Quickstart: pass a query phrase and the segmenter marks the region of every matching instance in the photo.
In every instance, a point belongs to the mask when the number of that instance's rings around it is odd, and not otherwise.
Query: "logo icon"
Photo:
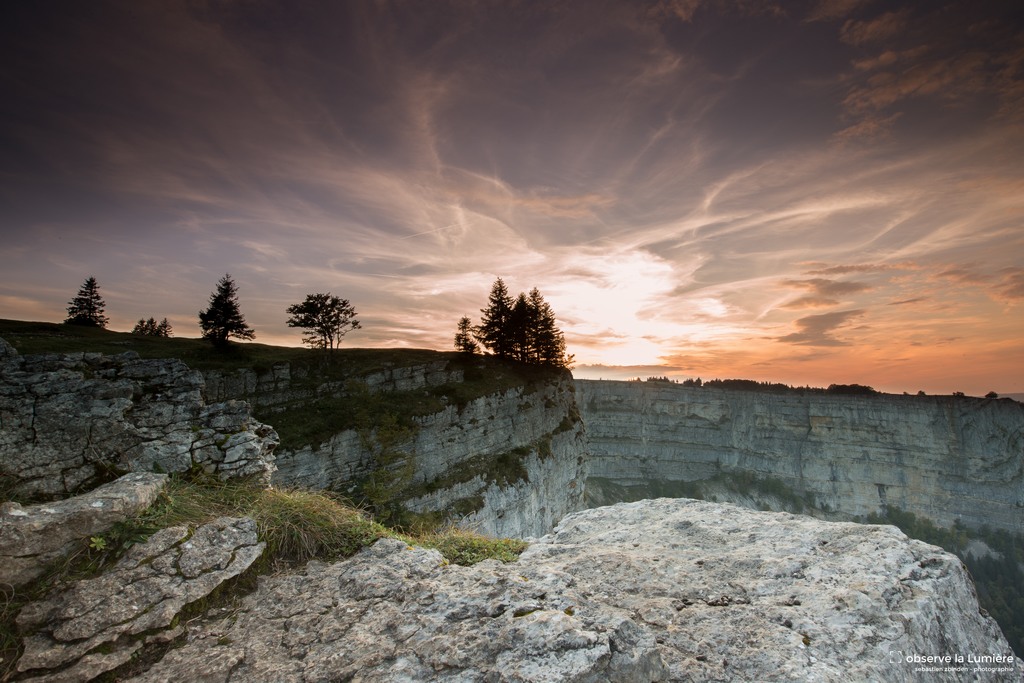
[[[902,651],[890,651],[889,656],[889,660],[891,664],[897,664],[903,662],[903,655]]]

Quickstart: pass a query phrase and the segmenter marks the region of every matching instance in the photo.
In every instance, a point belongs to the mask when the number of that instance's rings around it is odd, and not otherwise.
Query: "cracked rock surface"
[[[936,547],[908,539],[894,527],[833,523],[781,513],[764,513],[698,501],[662,499],[595,509],[569,515],[551,534],[532,544],[516,564],[487,561],[470,568],[447,566],[438,553],[385,539],[351,559],[329,565],[311,562],[303,571],[266,578],[230,618],[210,619],[191,633],[188,645],[172,651],[134,682],[211,681],[702,681],[1020,681],[1024,664],[1013,658],[1004,673],[916,673],[914,664],[891,661],[894,655],[1007,655],[1011,651],[996,624],[980,612],[969,577],[958,559]]]
[[[197,528],[191,535],[186,527],[171,527],[157,532],[145,543],[132,547],[111,570],[96,578],[77,582],[63,592],[26,606],[17,617],[19,631],[27,633],[24,652],[18,663],[18,672],[30,672],[40,680],[86,681],[125,662],[141,645],[141,638],[168,627],[184,606],[208,595],[221,584],[245,571],[262,553],[265,544],[257,542],[256,523],[248,518],[221,518]]]
[[[185,647],[169,652],[163,660],[135,681],[179,681],[184,677],[209,681],[268,681],[347,680],[374,681],[573,681],[586,682],[660,680],[663,669],[653,638],[618,610],[609,610],[581,595],[570,575],[543,567],[487,561],[471,567],[448,566],[437,551],[411,547],[395,539],[383,539],[353,558],[330,565],[311,562],[303,572],[267,578],[231,618],[207,623]]]
[[[657,499],[588,510],[567,517],[554,531],[526,551],[519,562],[573,575],[578,589],[592,599],[628,614],[655,640],[672,681],[1021,681],[1024,663],[1011,657],[1011,671],[989,674],[914,672],[915,664],[891,661],[895,655],[1013,655],[996,622],[980,612],[972,581],[959,559],[941,549],[907,537],[895,527],[826,522],[798,515],[752,511],[737,507],[684,499]]]
[[[273,429],[252,419],[249,405],[241,400],[207,404],[203,397],[204,377],[177,359],[140,359],[134,351],[114,356],[93,353],[51,354],[20,356],[6,341],[0,348],[0,474],[15,482],[14,497],[59,498],[91,487],[111,470],[181,472],[197,466],[223,477],[254,475],[268,482],[274,470],[274,451],[280,440]]]
[[[51,562],[68,554],[84,539],[105,533],[117,523],[143,511],[151,505],[165,485],[168,477],[164,474],[146,473],[129,473],[112,482],[80,496],[45,504],[22,506],[15,502],[0,503],[0,583],[20,586],[40,576]]]

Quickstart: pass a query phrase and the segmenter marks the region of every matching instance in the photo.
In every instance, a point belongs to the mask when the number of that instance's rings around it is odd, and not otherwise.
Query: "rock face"
[[[251,369],[239,369],[231,371],[209,370],[204,372],[207,399],[212,401],[245,400],[256,409],[273,411],[298,402],[309,402],[319,398],[342,395],[346,392],[345,381],[308,382],[308,371],[304,368],[293,369],[288,362],[279,362],[261,373]],[[442,360],[438,361],[384,369],[360,377],[359,381],[370,391],[379,392],[408,391],[462,381],[463,372]]]
[[[87,681],[126,662],[143,644],[144,636],[156,634],[169,626],[184,606],[207,595],[225,581],[245,571],[262,553],[265,544],[257,542],[255,522],[250,519],[222,518],[198,528],[191,535],[186,527],[171,527],[157,532],[146,543],[132,547],[112,570],[95,579],[79,581],[63,592],[25,607],[17,617],[18,628],[26,635],[24,653],[18,663],[18,672],[31,672],[42,680]],[[196,680],[186,674],[181,680]]]
[[[24,507],[15,502],[0,503],[0,583],[18,587],[42,575],[48,565],[57,559],[67,555],[85,539],[91,536],[104,534],[116,524],[148,508],[166,484],[167,474],[131,473],[85,494],[56,502]]]
[[[660,499],[578,512],[564,519],[553,533],[534,543],[515,564],[485,562],[470,568],[447,566],[436,552],[408,547],[396,540],[383,540],[353,558],[330,565],[311,563],[302,572],[266,578],[229,618],[212,619],[198,627],[184,647],[172,651],[135,681],[295,681],[308,680],[415,681],[763,681],[768,680],[1021,681],[1024,663],[1014,658],[994,621],[980,613],[970,580],[958,559],[935,547],[907,539],[896,528],[828,522],[781,513],[763,513],[697,501]],[[922,672],[920,657],[947,657],[964,671]],[[968,659],[989,658],[984,666],[1002,671],[972,672]]]
[[[974,529],[983,525],[1018,532],[1024,527],[1024,406],[1014,401],[947,397],[802,395],[692,388],[669,384],[578,380],[578,403],[588,431],[592,489],[599,490],[604,483],[670,492],[672,482],[699,481],[732,471],[779,479],[798,494],[813,498],[818,506],[852,515],[866,515],[888,504],[928,518],[943,527],[958,521]]]
[[[0,475],[15,480],[14,495],[21,497],[61,497],[87,487],[96,480],[106,478],[112,470],[181,472],[197,466],[223,477],[253,475],[269,479],[278,438],[273,429],[252,419],[248,405],[240,400],[206,404],[203,398],[203,377],[177,360],[141,360],[133,351],[116,356],[89,353],[18,356],[8,344],[0,356]]]
[[[400,446],[415,466],[410,483],[416,493],[404,503],[414,511],[466,509],[464,523],[491,535],[538,536],[547,532],[564,514],[581,508],[587,470],[585,434],[576,409],[573,381],[567,376],[532,389],[516,388],[476,399],[461,407],[451,406],[438,413],[417,419],[418,429],[412,442]],[[345,491],[355,482],[370,475],[377,464],[354,430],[345,430],[315,448],[279,452],[273,484]],[[496,467],[514,471],[512,476]]]

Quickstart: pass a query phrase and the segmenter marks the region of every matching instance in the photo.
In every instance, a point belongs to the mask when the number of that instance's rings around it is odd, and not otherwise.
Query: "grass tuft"
[[[268,544],[267,553],[278,562],[300,564],[314,558],[328,560],[350,556],[390,533],[388,529],[372,521],[360,511],[344,504],[326,493],[295,490],[267,490],[248,514],[256,520],[259,536]]]
[[[469,566],[488,559],[494,559],[504,562],[514,562],[528,545],[524,540],[487,537],[471,531],[453,527],[446,530],[416,538],[414,542],[419,545],[437,549],[451,563],[465,566]]]
[[[244,575],[222,587],[186,614],[190,617],[212,607],[233,602],[256,586],[255,576],[302,564],[312,559],[331,561],[349,557],[382,537],[393,537],[415,545],[438,549],[449,563],[468,566],[490,558],[511,563],[528,545],[515,539],[497,539],[454,528],[438,531],[423,527],[415,534],[401,533],[375,522],[367,514],[328,492],[291,489],[263,489],[258,484],[235,480],[225,482],[200,474],[193,476],[172,476],[156,502],[141,515],[119,524],[105,534],[83,539],[77,552],[51,567],[48,573],[30,585],[17,589],[0,585],[0,681],[10,680],[21,651],[21,637],[14,622],[18,613],[27,603],[40,599],[62,585],[94,576],[115,563],[131,545],[141,542],[160,529],[183,525],[193,528],[222,516],[251,517],[256,521],[259,538],[268,545],[263,557]]]

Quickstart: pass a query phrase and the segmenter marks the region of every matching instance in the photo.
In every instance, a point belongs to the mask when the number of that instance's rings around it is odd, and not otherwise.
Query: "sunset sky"
[[[410,346],[449,350],[459,317],[478,315],[497,276],[514,292],[538,287],[558,316],[579,377],[747,378],[798,384],[862,383],[893,392],[1024,392],[1024,5],[1018,0],[887,2],[879,0],[445,1],[264,2],[77,1],[4,3],[0,30],[0,318],[59,321],[85,277],[96,276],[114,329],[128,331],[139,317],[169,318],[177,336],[199,336],[197,316],[222,274],[232,273],[258,342],[299,345],[302,332],[285,326],[285,308],[315,291],[350,298],[364,327],[345,338],[345,346]]]

